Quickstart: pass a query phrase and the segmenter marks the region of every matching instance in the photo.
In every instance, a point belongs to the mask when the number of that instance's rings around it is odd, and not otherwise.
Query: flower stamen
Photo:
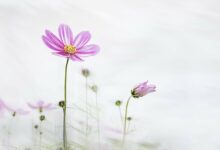
[[[71,45],[65,45],[64,50],[66,53],[73,54],[76,52],[76,47],[75,47]]]

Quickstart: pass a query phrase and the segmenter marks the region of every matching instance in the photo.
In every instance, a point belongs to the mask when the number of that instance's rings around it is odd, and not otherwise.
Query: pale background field
[[[88,58],[84,63],[71,62],[69,68],[69,105],[82,103],[84,96],[84,81],[80,73],[81,67],[87,67],[93,72],[89,82],[99,84],[99,100],[101,108],[101,121],[103,129],[107,126],[114,128],[121,128],[118,112],[114,105],[114,99],[126,100],[132,87],[136,84],[147,79],[157,85],[157,92],[133,102],[129,111],[135,122],[130,125],[136,131],[129,139],[136,141],[159,143],[161,150],[220,150],[220,41],[220,2],[216,0],[113,0],[82,0],[78,1],[68,0],[0,0],[0,97],[12,105],[26,108],[25,103],[29,101],[33,102],[39,99],[56,103],[63,98],[63,75],[65,59],[51,55],[50,50],[42,43],[41,36],[46,28],[56,33],[59,24],[64,23],[70,25],[74,34],[84,30],[89,30],[92,34],[92,42],[100,45],[101,51],[97,56]],[[26,131],[29,122],[26,116],[16,123],[17,130],[14,134],[18,143],[28,137],[29,130]],[[6,114],[0,118],[0,126],[7,124]],[[102,136],[115,136],[103,130]]]

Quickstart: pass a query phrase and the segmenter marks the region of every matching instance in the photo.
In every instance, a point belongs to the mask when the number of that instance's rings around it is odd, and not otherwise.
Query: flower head
[[[20,108],[13,108],[5,104],[6,103],[2,100],[0,100],[0,108],[1,106],[0,110],[1,108],[4,109],[5,109],[12,114],[13,118],[14,117],[17,115],[26,115],[30,112]]]
[[[131,92],[132,96],[135,98],[143,97],[144,96],[149,93],[157,91],[155,90],[156,88],[156,86],[152,84],[148,84],[148,81],[147,81],[145,82],[144,82],[136,86]]]
[[[72,32],[69,26],[64,24],[60,24],[58,29],[59,37],[55,35],[51,32],[49,30],[45,30],[45,35],[42,36],[42,38],[44,42],[48,47],[54,51],[53,54],[64,57],[69,58],[74,61],[82,61],[84,60],[80,57],[84,57],[94,55],[98,53],[100,49],[98,45],[92,44],[87,44],[91,38],[91,34],[87,31],[83,31],[74,37]]]
[[[40,100],[35,104],[27,103],[28,106],[32,109],[38,109],[41,114],[43,111],[44,110],[50,110],[56,108],[51,104],[53,103],[45,103],[44,101]]]

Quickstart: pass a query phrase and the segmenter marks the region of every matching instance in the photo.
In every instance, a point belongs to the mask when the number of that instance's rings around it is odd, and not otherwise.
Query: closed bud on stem
[[[95,93],[99,92],[98,91],[98,86],[97,85],[93,85],[89,88]]]
[[[156,86],[152,84],[148,84],[148,81],[144,82],[140,84],[133,88],[133,91],[132,89],[131,94],[133,98],[137,98],[142,97],[148,94],[156,91],[155,88],[156,90]]]
[[[37,129],[38,129],[38,125],[34,125],[34,128]]]
[[[64,101],[60,101],[59,104],[60,107],[63,108],[65,107],[65,102]]]
[[[15,117],[16,116],[16,112],[13,112],[12,116]]]
[[[132,117],[127,117],[127,120],[130,121],[132,120]]]
[[[117,106],[121,106],[122,102],[123,101],[118,100],[116,101],[115,102],[116,107]]]
[[[45,120],[45,116],[43,115],[40,116],[40,121],[44,121]]]
[[[87,69],[82,69],[82,72],[81,72],[84,77],[88,77],[90,75],[90,71]]]

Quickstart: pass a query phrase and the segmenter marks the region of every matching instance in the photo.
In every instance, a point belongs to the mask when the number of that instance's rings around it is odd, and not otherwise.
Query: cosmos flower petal
[[[81,61],[79,62],[83,61],[85,61],[78,56],[76,55],[71,55],[70,59],[71,57],[71,60],[76,61]]]
[[[64,49],[62,49],[56,45],[52,42],[51,42],[49,38],[45,36],[42,36],[42,39],[45,44],[50,48],[53,50],[57,51],[61,51]]]
[[[52,108],[52,104],[50,103],[49,103],[45,105],[44,104],[43,108],[48,109]]]
[[[16,110],[5,104],[3,105],[5,105],[5,109],[9,111],[10,112],[15,112]]]
[[[83,31],[79,33],[74,40],[73,45],[78,49],[82,48],[84,45],[88,43],[91,38],[91,34],[87,31]]]
[[[44,101],[40,100],[34,105],[29,103],[28,102],[28,106],[33,109],[41,109],[48,110],[56,108],[54,107],[53,107],[52,103],[45,103]]]
[[[15,112],[18,114],[22,115],[26,115],[29,114],[29,111],[28,111],[21,109],[17,109]]]
[[[148,81],[144,82],[139,84],[140,85],[135,86],[131,92],[132,96],[135,98],[143,97],[144,96],[149,93],[155,92],[156,86],[152,84],[149,84],[148,86]]]
[[[37,102],[37,106],[39,107],[43,107],[44,103],[44,101],[40,100]]]
[[[148,93],[157,91],[155,90],[156,88],[156,86],[154,85],[148,85],[147,92]]]
[[[60,39],[53,34],[53,33],[48,30],[45,30],[46,35],[47,37],[51,42],[52,43],[58,47],[62,49],[63,49],[65,45],[64,44],[64,43],[60,41]]]
[[[90,45],[83,46],[81,49],[77,50],[77,54],[79,54],[79,55],[84,57],[89,56],[96,55],[100,50],[99,46],[94,44],[90,44]]]
[[[73,35],[71,30],[69,26],[64,24],[60,24],[59,27],[59,29],[58,30],[60,39],[62,40],[65,45],[72,45],[73,43]]]
[[[28,106],[33,109],[38,109],[38,106],[34,105],[30,103],[27,103]]]
[[[60,51],[62,52],[53,52],[52,54],[56,55],[57,56],[65,57],[66,58],[70,57],[70,55],[65,53],[66,52]]]

